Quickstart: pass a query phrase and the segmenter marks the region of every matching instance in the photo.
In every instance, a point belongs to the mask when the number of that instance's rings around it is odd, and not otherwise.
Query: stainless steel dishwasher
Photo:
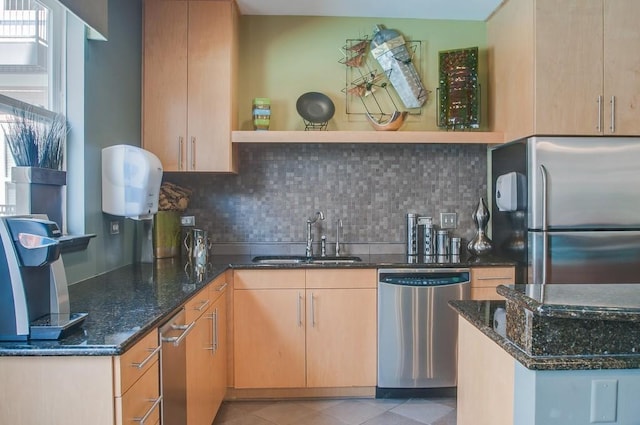
[[[160,335],[162,344],[161,359],[161,381],[163,398],[161,423],[173,425],[186,425],[187,421],[186,402],[186,351],[185,338],[194,326],[195,321],[187,326],[185,309],[181,308],[167,323],[160,328]]]
[[[470,270],[465,268],[404,268],[400,269],[378,269],[378,378],[376,396],[380,398],[391,397],[409,397],[442,393],[444,395],[455,394],[457,357],[457,313],[447,304],[451,300],[468,299],[470,292]]]

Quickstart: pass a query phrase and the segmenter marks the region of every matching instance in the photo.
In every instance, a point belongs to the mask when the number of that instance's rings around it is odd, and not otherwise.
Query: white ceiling
[[[437,19],[470,20],[484,21],[504,0],[344,0],[236,0],[243,15],[281,15],[304,16],[329,16],[352,17]]]

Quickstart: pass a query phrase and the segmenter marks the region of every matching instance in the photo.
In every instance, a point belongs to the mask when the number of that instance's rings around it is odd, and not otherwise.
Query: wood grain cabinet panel
[[[376,317],[376,269],[349,270],[345,269],[297,269],[293,270],[236,270],[234,276],[234,387],[242,389],[255,388],[316,388],[376,386]]]
[[[475,300],[503,300],[504,298],[497,293],[496,289],[498,285],[507,285],[515,283],[515,267],[476,267],[471,269],[471,298]]]
[[[504,132],[507,141],[536,134],[542,135],[640,135],[640,122],[637,118],[640,96],[640,59],[636,53],[640,44],[640,30],[634,18],[640,14],[640,3],[634,0],[509,0],[487,22],[490,57],[490,116],[492,129]]]
[[[143,147],[160,157],[165,171],[237,172],[237,160],[231,140],[231,131],[237,128],[236,84],[236,72],[238,59],[238,11],[234,0],[203,1],[147,0],[144,5],[143,102]]]

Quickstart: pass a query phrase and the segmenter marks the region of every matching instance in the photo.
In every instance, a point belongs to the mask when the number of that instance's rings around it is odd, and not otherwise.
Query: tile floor
[[[224,402],[215,420],[213,425],[365,425],[456,425],[456,398],[433,398],[431,399],[360,399],[314,400],[260,401],[244,401]]]

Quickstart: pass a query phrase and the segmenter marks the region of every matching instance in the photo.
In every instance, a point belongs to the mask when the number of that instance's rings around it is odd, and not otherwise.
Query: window
[[[25,110],[47,119],[52,118],[54,112],[64,112],[64,77],[65,51],[64,47],[65,33],[65,13],[62,7],[53,0],[0,0],[0,96],[0,124],[6,130],[8,122],[15,120],[15,114]],[[4,131],[0,131],[0,214],[9,214],[15,211],[15,192],[10,181],[10,171],[14,163],[6,144]]]

